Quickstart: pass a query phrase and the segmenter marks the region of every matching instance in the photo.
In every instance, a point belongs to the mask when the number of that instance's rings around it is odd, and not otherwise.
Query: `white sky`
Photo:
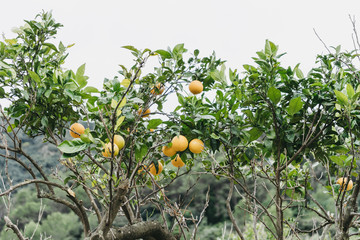
[[[301,62],[300,68],[306,73],[314,64],[316,54],[325,53],[325,49],[313,32],[313,27],[328,45],[335,46],[340,44],[346,49],[352,49],[352,27],[348,15],[355,15],[360,22],[360,0],[305,0],[301,1],[285,0],[254,0],[250,1],[232,0],[126,0],[105,0],[101,1],[87,0],[63,0],[59,1],[43,0],[23,0],[11,1],[1,1],[0,29],[8,38],[15,37],[10,29],[24,24],[23,19],[31,19],[42,10],[53,10],[53,15],[57,21],[63,23],[64,27],[59,32],[57,39],[67,44],[76,43],[69,51],[70,55],[67,59],[66,67],[76,70],[81,64],[86,63],[86,74],[90,77],[89,85],[101,88],[104,77],[111,78],[116,75],[119,69],[118,64],[130,66],[132,57],[128,50],[122,49],[122,45],[132,45],[141,49],[148,48],[155,50],[174,46],[178,43],[185,43],[185,47],[192,51],[198,47],[202,56],[211,54],[214,49],[218,57],[227,60],[227,67],[237,68],[242,72],[242,65],[250,63],[256,51],[263,49],[265,39],[269,39],[280,46],[280,51],[289,53],[283,58],[283,66],[294,66]]]

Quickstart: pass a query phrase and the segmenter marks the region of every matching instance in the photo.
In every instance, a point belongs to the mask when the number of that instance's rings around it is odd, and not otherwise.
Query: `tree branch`
[[[4,218],[6,226],[13,230],[14,232],[17,236],[19,240],[29,240],[29,238],[24,237],[19,229],[17,225],[13,224],[11,220],[6,216],[4,216]]]

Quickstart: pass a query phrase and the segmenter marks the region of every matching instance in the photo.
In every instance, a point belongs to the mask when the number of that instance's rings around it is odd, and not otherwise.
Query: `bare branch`
[[[14,232],[17,236],[19,240],[29,240],[29,238],[24,237],[21,232],[17,226],[18,225],[13,224],[11,220],[6,216],[4,218],[6,226],[13,230]]]
[[[208,190],[206,194],[206,198],[203,210],[202,211],[200,214],[199,218],[196,224],[195,225],[192,235],[191,239],[196,239],[196,235],[198,227],[204,217],[205,211],[207,208],[209,204],[210,196],[209,194],[210,190],[210,186],[208,186]]]
[[[231,178],[230,183],[230,188],[228,194],[228,196],[226,200],[226,205],[228,214],[233,225],[240,238],[240,239],[245,240],[245,239],[240,229],[237,224],[235,219],[232,213],[230,202],[232,197],[234,185],[234,182]]]

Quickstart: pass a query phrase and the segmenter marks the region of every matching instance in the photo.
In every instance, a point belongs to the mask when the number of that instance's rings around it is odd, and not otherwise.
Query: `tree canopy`
[[[357,46],[353,52],[343,52],[339,46],[317,57],[316,65],[306,76],[300,69],[299,64],[294,67],[283,67],[280,61],[283,54],[275,43],[266,39],[264,49],[256,53],[252,64],[245,64],[241,70],[226,69],[225,62],[214,55],[202,57],[198,49],[189,52],[182,43],[165,50],[138,49],[133,46],[122,46],[134,55],[134,65],[129,67],[120,65],[119,76],[104,80],[102,90],[89,85],[84,64],[74,70],[67,70],[62,67],[71,46],[55,40],[57,32],[62,25],[56,22],[50,12],[43,12],[16,30],[18,37],[0,42],[0,98],[12,102],[8,107],[1,107],[1,162],[5,169],[0,173],[4,183],[0,194],[6,206],[4,221],[19,239],[33,238],[55,223],[80,236],[76,229],[59,220],[61,215],[54,213],[50,214],[39,228],[35,220],[25,230],[11,219],[11,193],[26,185],[34,185],[37,199],[48,199],[61,205],[70,211],[65,221],[74,222],[73,216],[80,218],[84,239],[195,239],[200,224],[207,214],[211,189],[204,189],[205,200],[197,213],[189,211],[189,192],[197,183],[185,190],[179,187],[178,198],[169,196],[167,189],[178,186],[180,180],[195,176],[210,176],[223,181],[226,199],[223,208],[226,212],[239,239],[260,238],[259,225],[268,239],[289,239],[318,234],[322,239],[331,235],[339,240],[358,235],[358,197],[360,189],[360,177],[357,171],[359,140],[359,99],[360,93]],[[22,141],[22,135],[40,139],[51,146],[60,154],[50,173],[34,155],[30,155]],[[15,162],[27,177],[14,183],[9,169]],[[315,189],[322,189],[323,194],[332,200],[333,208],[329,209],[315,195]],[[157,59],[157,65],[150,71],[144,69],[150,57]],[[304,214],[312,217],[314,224],[303,226],[300,219]],[[237,218],[236,209],[240,209],[247,217],[244,225]],[[159,219],[153,219],[147,209],[159,212]],[[252,233],[246,232],[250,223]],[[174,98],[178,101],[174,107],[172,102]]]

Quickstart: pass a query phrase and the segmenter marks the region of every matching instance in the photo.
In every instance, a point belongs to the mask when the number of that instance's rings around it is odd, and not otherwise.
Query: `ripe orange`
[[[341,185],[340,186],[340,191],[343,191],[345,187],[347,182],[347,178],[339,178],[336,183],[337,184]],[[353,181],[350,179],[349,183],[347,185],[346,191],[348,191],[352,189],[353,187]]]
[[[193,81],[189,84],[189,88],[190,92],[196,95],[197,94],[201,93],[203,90],[203,85],[200,81],[196,80]]]
[[[175,155],[176,153],[176,152],[173,147],[171,147],[163,146],[162,148],[162,152],[163,152],[165,156],[170,157]]]
[[[157,83],[151,90],[151,94],[160,95],[164,92],[165,88],[164,87],[161,83]],[[155,89],[156,87],[157,89],[157,90]]]
[[[178,167],[180,168],[184,166],[185,164],[182,160],[178,154],[176,156],[171,162],[173,166]]]
[[[156,130],[154,129],[149,129],[150,132],[154,132]]]
[[[203,151],[204,147],[204,143],[199,139],[194,139],[190,141],[189,146],[189,150],[193,153],[201,153]]]
[[[152,162],[149,167],[150,167],[149,170],[150,173],[155,176],[160,174],[162,172],[163,168],[163,166],[161,162],[159,160],[158,163],[158,171],[156,171],[156,168],[154,164]]]
[[[172,140],[172,148],[176,151],[184,151],[188,146],[188,142],[187,138],[182,135],[178,135],[180,136],[175,136]]]
[[[70,130],[70,135],[74,138],[80,138],[80,135],[84,133],[85,131],[85,129],[83,125],[79,123],[75,123],[71,125]]]
[[[125,144],[125,142],[124,138],[120,135],[114,135],[114,142],[118,147],[120,151],[124,146]]]
[[[151,109],[148,109],[143,112],[142,108],[141,107],[138,111],[138,114],[142,117],[147,117],[151,116],[149,115],[151,111],[149,110]]]
[[[102,155],[105,157],[111,157],[112,150],[112,146],[111,143],[106,143],[108,144],[105,144],[103,152],[102,150]],[[119,149],[117,145],[115,144],[113,145],[114,149],[114,156],[117,156],[119,152]]]

